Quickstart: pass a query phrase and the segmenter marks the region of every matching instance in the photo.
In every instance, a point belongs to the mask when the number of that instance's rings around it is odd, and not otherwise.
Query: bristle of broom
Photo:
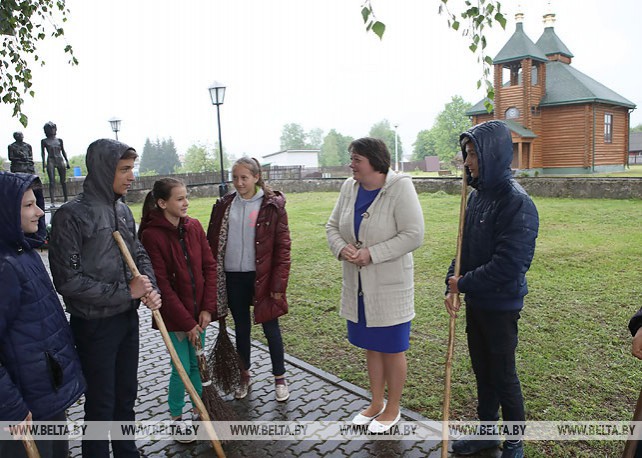
[[[238,418],[232,408],[224,401],[218,393],[214,385],[209,386],[204,386],[203,388],[201,397],[204,404],[212,421],[233,421]]]
[[[200,341],[197,340],[196,351],[202,385],[201,399],[212,421],[232,421],[236,419],[234,412],[222,399],[212,381],[212,372],[206,360],[202,346]]]
[[[218,388],[225,393],[230,393],[240,386],[241,382],[241,372],[242,364],[239,356],[229,336],[225,323],[225,317],[219,319],[219,332],[215,343],[208,357],[208,364],[212,372],[212,379]]]

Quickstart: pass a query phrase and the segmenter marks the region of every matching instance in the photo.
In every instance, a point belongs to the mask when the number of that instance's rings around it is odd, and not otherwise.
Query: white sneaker
[[[186,444],[194,442],[196,439],[195,430],[193,426],[189,423],[179,418],[179,419],[173,421],[172,423],[173,431],[172,429],[173,439],[180,443]]]
[[[284,383],[275,384],[275,388],[276,400],[280,402],[286,401],[289,397],[290,396],[287,384],[287,381],[284,380]]]

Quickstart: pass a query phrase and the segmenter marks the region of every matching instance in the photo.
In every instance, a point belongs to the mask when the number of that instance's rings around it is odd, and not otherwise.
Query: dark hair
[[[143,203],[141,223],[138,233],[139,239],[144,228],[144,223],[147,219],[151,211],[158,208],[157,203],[159,199],[165,200],[166,201],[170,199],[173,188],[180,187],[185,187],[185,183],[179,179],[167,177],[168,178],[162,178],[154,182],[152,191],[148,192]]]
[[[39,177],[36,177],[31,183],[28,187],[27,190],[40,191],[43,189],[43,186],[41,181]]]
[[[348,149],[349,153],[354,153],[367,158],[374,170],[383,174],[387,174],[390,167],[391,160],[389,151],[386,145],[382,140],[370,137],[364,137],[351,142]]]
[[[272,189],[267,185],[265,183],[262,176],[262,172],[260,164],[257,159],[244,156],[237,160],[232,167],[232,171],[236,166],[242,166],[248,169],[253,176],[258,175],[257,185],[261,187],[266,195],[272,192]]]
[[[129,148],[121,155],[120,160],[125,160],[134,159],[134,160],[138,158],[138,154],[133,148]]]

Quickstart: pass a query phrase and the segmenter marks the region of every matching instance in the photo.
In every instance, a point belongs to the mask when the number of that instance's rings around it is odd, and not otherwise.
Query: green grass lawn
[[[629,317],[641,306],[642,286],[640,280],[642,201],[612,200],[583,200],[536,198],[535,202],[540,213],[540,229],[535,258],[528,276],[530,289],[520,321],[520,341],[517,354],[519,372],[523,387],[528,420],[630,420],[642,378],[642,363],[630,356],[630,337],[626,327]],[[287,352],[353,383],[367,388],[368,384],[363,351],[352,347],[345,338],[345,323],[338,315],[341,281],[341,265],[331,255],[327,247],[324,226],[338,194],[334,193],[288,194],[288,208],[292,238],[292,268],[289,289],[290,313],[281,320]],[[415,252],[416,312],[408,354],[409,372],[402,404],[432,419],[441,419],[445,353],[448,335],[448,316],[443,306],[444,275],[455,251],[459,197],[440,193],[420,195],[426,222],[425,244]],[[452,383],[451,420],[470,420],[475,418],[475,383],[467,352],[463,321],[458,320]],[[528,442],[526,453],[529,457],[576,457],[619,456],[623,445],[618,442],[569,442]],[[213,199],[193,199],[189,214],[207,225]],[[256,327],[253,336],[262,339],[260,329]],[[139,206],[133,206],[136,217],[141,212]]]

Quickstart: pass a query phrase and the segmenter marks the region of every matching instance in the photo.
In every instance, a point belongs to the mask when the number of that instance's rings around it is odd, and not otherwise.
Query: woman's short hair
[[[370,137],[364,137],[351,142],[348,149],[349,153],[354,153],[367,158],[374,170],[383,174],[387,174],[389,169],[390,169],[391,159],[389,151],[386,145],[382,140]]]

